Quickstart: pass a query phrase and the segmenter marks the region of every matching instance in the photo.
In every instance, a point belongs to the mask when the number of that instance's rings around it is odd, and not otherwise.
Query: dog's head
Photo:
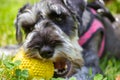
[[[20,32],[21,26],[22,26],[27,34],[28,34],[23,46],[25,50],[27,54],[28,52],[28,56],[37,58],[42,59],[48,59],[54,61],[55,67],[55,76],[59,77],[60,76],[66,76],[66,77],[71,75],[73,70],[71,65],[74,65],[74,67],[81,67],[82,64],[83,66],[83,60],[81,55],[82,49],[79,45],[78,42],[78,36],[80,32],[79,28],[80,28],[82,23],[81,20],[82,14],[84,10],[85,4],[84,0],[42,0],[38,3],[37,3],[31,7],[27,6],[27,5],[22,8],[21,9],[20,14],[18,14],[18,16],[16,20],[17,38],[17,39],[20,43],[21,39],[21,35]],[[27,29],[27,33],[26,31]]]
[[[35,25],[35,29],[31,32],[28,35],[23,45],[23,47],[25,50],[26,55],[29,57],[37,58],[43,60],[52,60],[54,62],[55,68],[55,76],[58,77],[71,76],[69,75],[73,74],[73,70],[72,68],[73,66],[77,68],[79,68],[83,65],[83,61],[81,53],[82,52],[82,48],[79,45],[77,41],[77,40],[73,42],[69,37],[69,36],[66,35],[57,25],[48,20],[45,20],[41,21]]]
[[[16,26],[16,37],[18,42],[21,42],[22,40],[21,27],[23,28],[26,34],[27,34],[33,30],[36,23],[40,22],[38,21],[46,20],[50,20],[61,28],[63,32],[64,32],[70,37],[74,37],[75,33],[75,29],[77,28],[77,29],[81,27],[82,22],[81,18],[86,4],[84,0],[41,0],[40,2],[35,4],[35,5],[31,6],[33,5],[26,4],[24,7],[23,6],[20,10],[17,16],[17,18],[15,22]],[[78,32],[79,34],[80,32],[80,28]]]

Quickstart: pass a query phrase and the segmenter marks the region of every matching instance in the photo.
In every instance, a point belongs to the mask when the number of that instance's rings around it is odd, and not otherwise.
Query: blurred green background
[[[0,46],[4,46],[9,44],[13,44],[17,43],[15,37],[15,30],[14,21],[16,17],[18,11],[20,7],[22,7],[25,3],[29,2],[33,4],[34,3],[38,1],[39,0],[0,0]]]
[[[115,13],[120,13],[120,0],[105,0],[106,2],[107,7],[113,12],[111,13],[117,14]]]

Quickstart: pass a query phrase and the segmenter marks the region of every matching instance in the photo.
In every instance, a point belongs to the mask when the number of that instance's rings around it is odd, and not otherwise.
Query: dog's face
[[[73,72],[72,65],[76,66],[80,68],[83,64],[83,60],[81,55],[82,49],[79,45],[78,42],[78,35],[79,31],[78,30],[80,26],[81,22],[81,18],[83,10],[84,10],[85,4],[83,0],[42,0],[41,2],[36,4],[31,7],[27,8],[27,4],[22,10],[24,10],[19,14],[16,22],[17,36],[18,41],[20,41],[22,40],[18,38],[21,37],[20,32],[20,27],[26,28],[28,34],[26,40],[23,45],[23,46],[25,50],[27,54],[28,52],[28,56],[37,58],[45,60],[48,59],[53,61],[55,65],[55,76],[59,77],[60,76],[69,76],[74,73]]]
[[[72,69],[73,65],[74,67],[78,67],[80,68],[83,64],[83,60],[81,55],[82,49],[77,42],[77,41],[73,43],[67,35],[56,25],[50,21],[48,20],[44,20],[46,21],[42,21],[35,25],[35,29],[30,33],[28,35],[25,42],[24,42],[23,46],[26,52],[26,54],[28,57],[39,58],[37,59],[48,60],[52,60],[54,62],[55,68],[55,73],[54,75],[58,77],[63,76],[61,77],[66,76],[66,77],[71,75],[72,73],[73,75]]]

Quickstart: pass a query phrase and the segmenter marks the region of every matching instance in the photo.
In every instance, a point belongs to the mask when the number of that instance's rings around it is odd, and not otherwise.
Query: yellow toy
[[[51,77],[52,79],[54,72],[54,67],[53,62],[48,60],[44,61],[39,59],[32,58],[28,58],[25,54],[24,49],[20,49],[20,50],[17,54],[13,60],[13,61],[20,60],[21,60],[21,63],[19,67],[21,69],[27,69],[29,72],[29,79],[35,78],[39,79],[37,78],[42,78],[46,80],[50,80]]]

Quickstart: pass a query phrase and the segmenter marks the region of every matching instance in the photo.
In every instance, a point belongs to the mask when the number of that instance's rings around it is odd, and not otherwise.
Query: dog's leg
[[[0,59],[10,57],[14,57],[18,50],[19,50],[20,46],[21,45],[7,45],[9,46],[1,47],[0,48]]]
[[[119,28],[120,21],[116,22],[114,22],[113,27],[110,21],[106,18],[104,18],[103,21],[105,26],[106,34],[106,42],[105,46],[106,44],[105,53],[108,55],[106,56],[113,57],[114,56],[115,57],[119,59],[120,59],[120,49],[119,51],[120,45],[120,36],[119,38],[120,34],[120,26]]]

